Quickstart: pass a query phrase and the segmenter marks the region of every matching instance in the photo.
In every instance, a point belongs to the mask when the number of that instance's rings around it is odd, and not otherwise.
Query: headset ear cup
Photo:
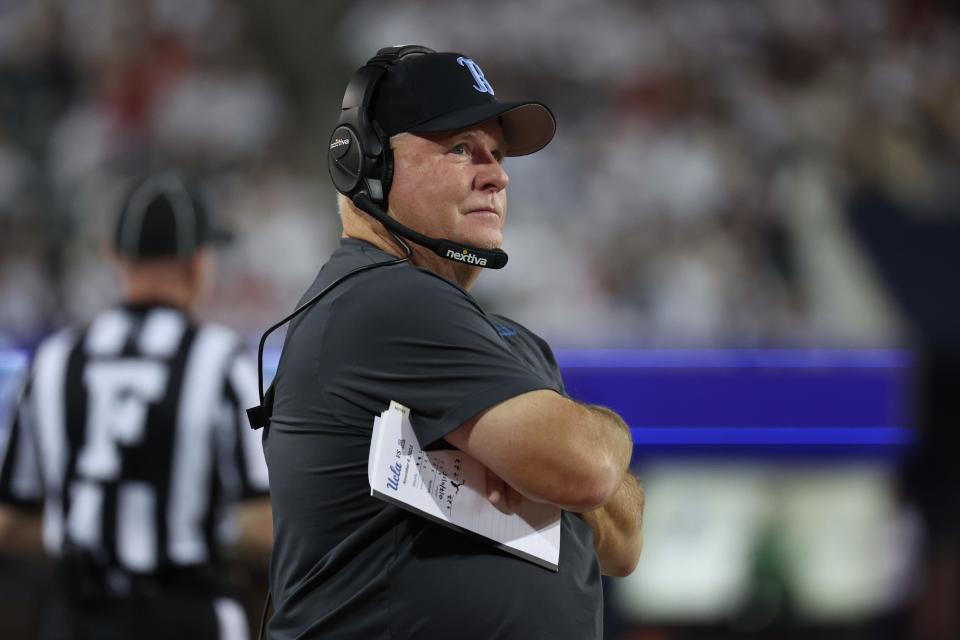
[[[379,84],[387,68],[406,56],[433,53],[432,49],[416,45],[383,48],[357,72],[348,84],[341,106],[341,116],[331,136],[328,151],[328,170],[335,188],[345,196],[352,198],[363,190],[376,202],[385,209],[394,173],[393,155],[389,145],[389,139],[372,117],[371,106]]]
[[[342,194],[351,197],[359,191],[364,177],[364,156],[359,139],[350,127],[342,125],[335,129],[331,136],[328,151],[328,170],[335,187]]]

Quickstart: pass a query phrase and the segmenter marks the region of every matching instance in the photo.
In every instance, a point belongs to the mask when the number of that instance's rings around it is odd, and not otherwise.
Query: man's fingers
[[[506,514],[512,514],[513,512],[509,505],[509,495],[514,491],[502,479],[489,469],[486,469],[486,483],[487,497],[489,502],[494,505],[497,509]]]
[[[504,486],[503,480],[489,469],[486,469],[486,492],[488,500],[492,503],[496,505],[503,500]]]

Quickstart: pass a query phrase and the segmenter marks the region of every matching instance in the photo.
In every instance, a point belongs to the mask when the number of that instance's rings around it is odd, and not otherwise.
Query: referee
[[[247,621],[238,602],[226,596],[223,578],[223,549],[265,559],[272,542],[267,473],[258,434],[248,428],[243,408],[257,403],[257,374],[239,336],[222,326],[194,321],[188,314],[205,289],[212,263],[208,246],[228,241],[231,235],[214,225],[197,193],[174,174],[158,174],[136,183],[123,204],[115,234],[117,266],[122,284],[123,303],[99,313],[86,328],[62,330],[39,346],[0,451],[0,540],[9,551],[43,547],[56,561],[58,577],[41,630],[41,638],[216,638],[245,639],[249,634]]]

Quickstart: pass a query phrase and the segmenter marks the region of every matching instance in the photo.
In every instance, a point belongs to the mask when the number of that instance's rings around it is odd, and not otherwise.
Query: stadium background
[[[116,283],[101,256],[120,195],[130,176],[175,165],[206,179],[215,208],[242,236],[218,261],[219,282],[202,315],[237,327],[251,339],[291,308],[337,241],[339,232],[324,152],[346,79],[380,46],[407,42],[466,52],[480,61],[500,98],[533,97],[549,103],[558,117],[558,136],[543,154],[508,161],[511,205],[505,247],[512,257],[508,272],[486,274],[474,291],[482,302],[538,331],[559,351],[570,390],[628,413],[638,441],[636,467],[648,490],[646,550],[634,577],[609,582],[609,638],[808,637],[864,638],[957,637],[955,402],[949,387],[958,369],[960,302],[955,281],[960,254],[960,15],[948,2],[879,0],[731,1],[445,0],[263,3],[244,0],[6,0],[0,6],[0,401],[38,340],[66,322],[82,321],[116,297]],[[48,568],[36,561],[0,556],[0,636],[27,634],[38,614]],[[237,573],[256,615],[258,575]]]

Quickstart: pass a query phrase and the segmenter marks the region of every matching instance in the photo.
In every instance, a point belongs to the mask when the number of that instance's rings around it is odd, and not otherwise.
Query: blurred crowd
[[[240,246],[219,265],[219,283],[205,313],[252,333],[293,302],[314,273],[326,235],[332,230],[319,175],[295,170],[291,156],[297,152],[284,142],[297,128],[289,113],[289,100],[253,40],[242,7],[218,0],[159,1],[43,1],[4,2],[0,9],[0,218],[3,252],[0,261],[0,338],[13,345],[28,346],[63,322],[83,320],[116,297],[116,287],[103,256],[122,195],[132,178],[151,170],[174,167],[203,179],[214,212],[241,235]]]
[[[116,294],[100,254],[121,193],[133,175],[172,165],[204,178],[216,210],[244,239],[221,260],[218,287],[204,312],[254,336],[293,306],[340,234],[323,152],[348,74],[381,46],[409,41],[468,53],[482,63],[500,98],[534,96],[554,107],[560,133],[545,153],[509,161],[511,208],[505,248],[511,256],[508,275],[482,278],[475,293],[487,304],[524,322],[560,347],[785,345],[850,346],[897,345],[910,338],[909,329],[847,220],[848,202],[864,188],[879,189],[911,210],[937,211],[936,203],[956,202],[960,153],[960,22],[947,3],[884,0],[734,1],[535,0],[531,2],[447,0],[407,2],[261,3],[221,0],[16,0],[0,3],[0,344],[29,347],[56,325],[85,318]]]
[[[219,256],[217,284],[201,315],[233,326],[255,341],[261,331],[291,310],[339,239],[339,225],[326,167],[326,146],[349,75],[380,47],[408,42],[467,53],[480,63],[501,99],[536,98],[552,106],[559,134],[543,153],[508,160],[510,204],[505,246],[511,261],[505,272],[482,277],[473,292],[491,310],[508,314],[560,347],[857,347],[922,345],[925,384],[918,396],[921,451],[911,476],[928,528],[954,544],[940,553],[929,591],[958,592],[956,495],[960,495],[954,426],[960,413],[954,385],[960,366],[960,305],[951,276],[960,264],[960,10],[937,0],[523,0],[448,0],[289,2],[238,0],[2,0],[0,6],[0,347],[31,348],[58,326],[87,319],[117,297],[117,282],[103,259],[120,199],[132,179],[150,170],[177,168],[201,179],[215,214],[238,233],[238,243]],[[706,491],[683,484],[659,504],[675,507]],[[659,572],[643,598],[670,592]],[[847,555],[878,572],[889,569],[872,558]],[[701,558],[680,544],[671,560]],[[849,503],[875,505],[855,487]],[[712,540],[740,540],[688,526]],[[841,567],[831,555],[810,566]],[[686,510],[674,519],[687,527]]]

